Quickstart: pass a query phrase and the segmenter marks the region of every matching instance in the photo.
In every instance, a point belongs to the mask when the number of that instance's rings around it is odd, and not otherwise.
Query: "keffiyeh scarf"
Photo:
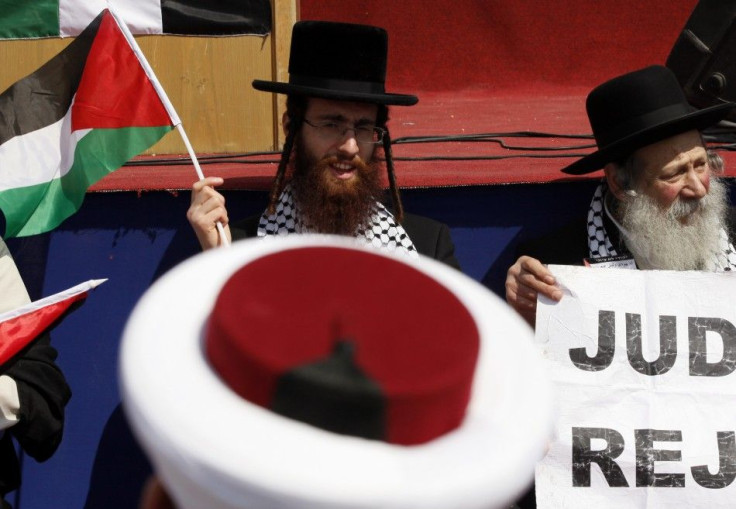
[[[396,222],[392,214],[380,202],[376,202],[373,208],[370,219],[356,231],[355,237],[372,246],[403,254],[412,258],[418,258],[418,253],[410,238],[402,226]],[[315,232],[304,221],[294,200],[291,187],[287,185],[278,200],[275,213],[270,216],[266,210],[260,219],[257,234],[260,237],[275,235],[286,235],[294,233],[310,233]]]
[[[631,256],[625,246],[613,247],[605,227],[603,216],[607,213],[604,202],[607,191],[607,185],[604,180],[596,189],[589,209],[587,221],[589,254],[592,259],[622,255]],[[720,235],[720,249],[714,256],[714,271],[727,271],[736,270],[736,251],[731,243],[725,230],[721,228]]]

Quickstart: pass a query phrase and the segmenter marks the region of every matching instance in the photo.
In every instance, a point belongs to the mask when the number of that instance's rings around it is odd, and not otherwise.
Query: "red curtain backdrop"
[[[372,24],[386,28],[389,33],[389,61],[388,84],[396,89],[420,91],[438,91],[474,88],[528,92],[537,87],[580,85],[589,88],[613,76],[651,64],[663,63],[698,0],[619,0],[615,1],[595,0],[453,0],[300,0],[300,19],[317,19]]]
[[[655,64],[663,65],[698,0],[531,0],[464,0],[439,2],[435,0],[300,0],[300,19],[315,19],[372,24],[386,28],[389,34],[388,91],[417,94],[421,100],[415,108],[391,108],[391,136],[452,136],[483,133],[540,132],[555,135],[585,135],[591,132],[585,109],[585,97],[593,87],[617,75]],[[591,150],[591,140],[559,137],[547,138],[533,135],[527,138],[506,137],[502,140],[513,148],[503,148],[497,143],[425,143],[394,146],[400,186],[468,185],[571,180],[559,170]],[[557,149],[546,153],[531,149],[543,146]],[[577,178],[600,178],[600,172]]]

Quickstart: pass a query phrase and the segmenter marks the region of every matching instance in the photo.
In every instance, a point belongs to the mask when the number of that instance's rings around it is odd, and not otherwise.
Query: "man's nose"
[[[708,194],[709,176],[710,175],[697,172],[692,168],[688,171],[687,180],[681,192],[683,197],[693,199],[699,199],[704,197]]]
[[[338,148],[341,153],[352,157],[359,153],[359,148],[358,143],[356,137],[356,132],[353,128],[349,128],[343,133],[343,137]]]

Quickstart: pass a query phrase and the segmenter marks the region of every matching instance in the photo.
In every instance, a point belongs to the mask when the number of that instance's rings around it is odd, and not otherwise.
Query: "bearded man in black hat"
[[[586,107],[598,150],[563,169],[566,174],[583,174],[604,168],[605,178],[595,193],[587,216],[551,235],[522,246],[519,252],[524,254],[508,270],[506,282],[506,299],[530,324],[534,324],[538,293],[557,301],[563,296],[553,276],[543,263],[564,264],[581,264],[636,269],[726,271],[736,269],[736,253],[731,242],[732,234],[726,185],[717,176],[723,171],[723,162],[719,155],[707,148],[700,131],[723,120],[736,105],[727,103],[695,111],[688,103],[675,75],[663,66],[652,66],[613,79],[597,87],[588,96]]]
[[[287,105],[283,120],[286,138],[279,167],[270,192],[268,208],[265,212],[229,226],[223,196],[213,189],[224,181],[220,178],[210,177],[193,184],[191,204],[187,216],[203,249],[215,248],[221,241],[215,226],[218,221],[225,225],[225,233],[235,240],[248,237],[312,232],[354,236],[376,246],[416,257],[418,252],[459,268],[447,226],[429,219],[404,213],[394,175],[389,132],[387,126],[389,105],[414,105],[417,101],[416,96],[387,93],[384,89],[388,43],[386,30],[372,26],[316,21],[303,21],[295,24],[292,35],[288,83],[254,80],[253,87],[260,90],[287,94]],[[383,205],[379,152],[383,152],[392,201],[392,211]]]

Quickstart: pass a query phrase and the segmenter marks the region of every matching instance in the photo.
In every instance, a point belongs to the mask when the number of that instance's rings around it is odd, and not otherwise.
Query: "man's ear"
[[[604,168],[604,172],[607,183],[609,189],[613,194],[619,201],[624,201],[627,197],[629,193],[626,192],[618,181],[616,174],[615,165],[612,163],[608,163]]]

